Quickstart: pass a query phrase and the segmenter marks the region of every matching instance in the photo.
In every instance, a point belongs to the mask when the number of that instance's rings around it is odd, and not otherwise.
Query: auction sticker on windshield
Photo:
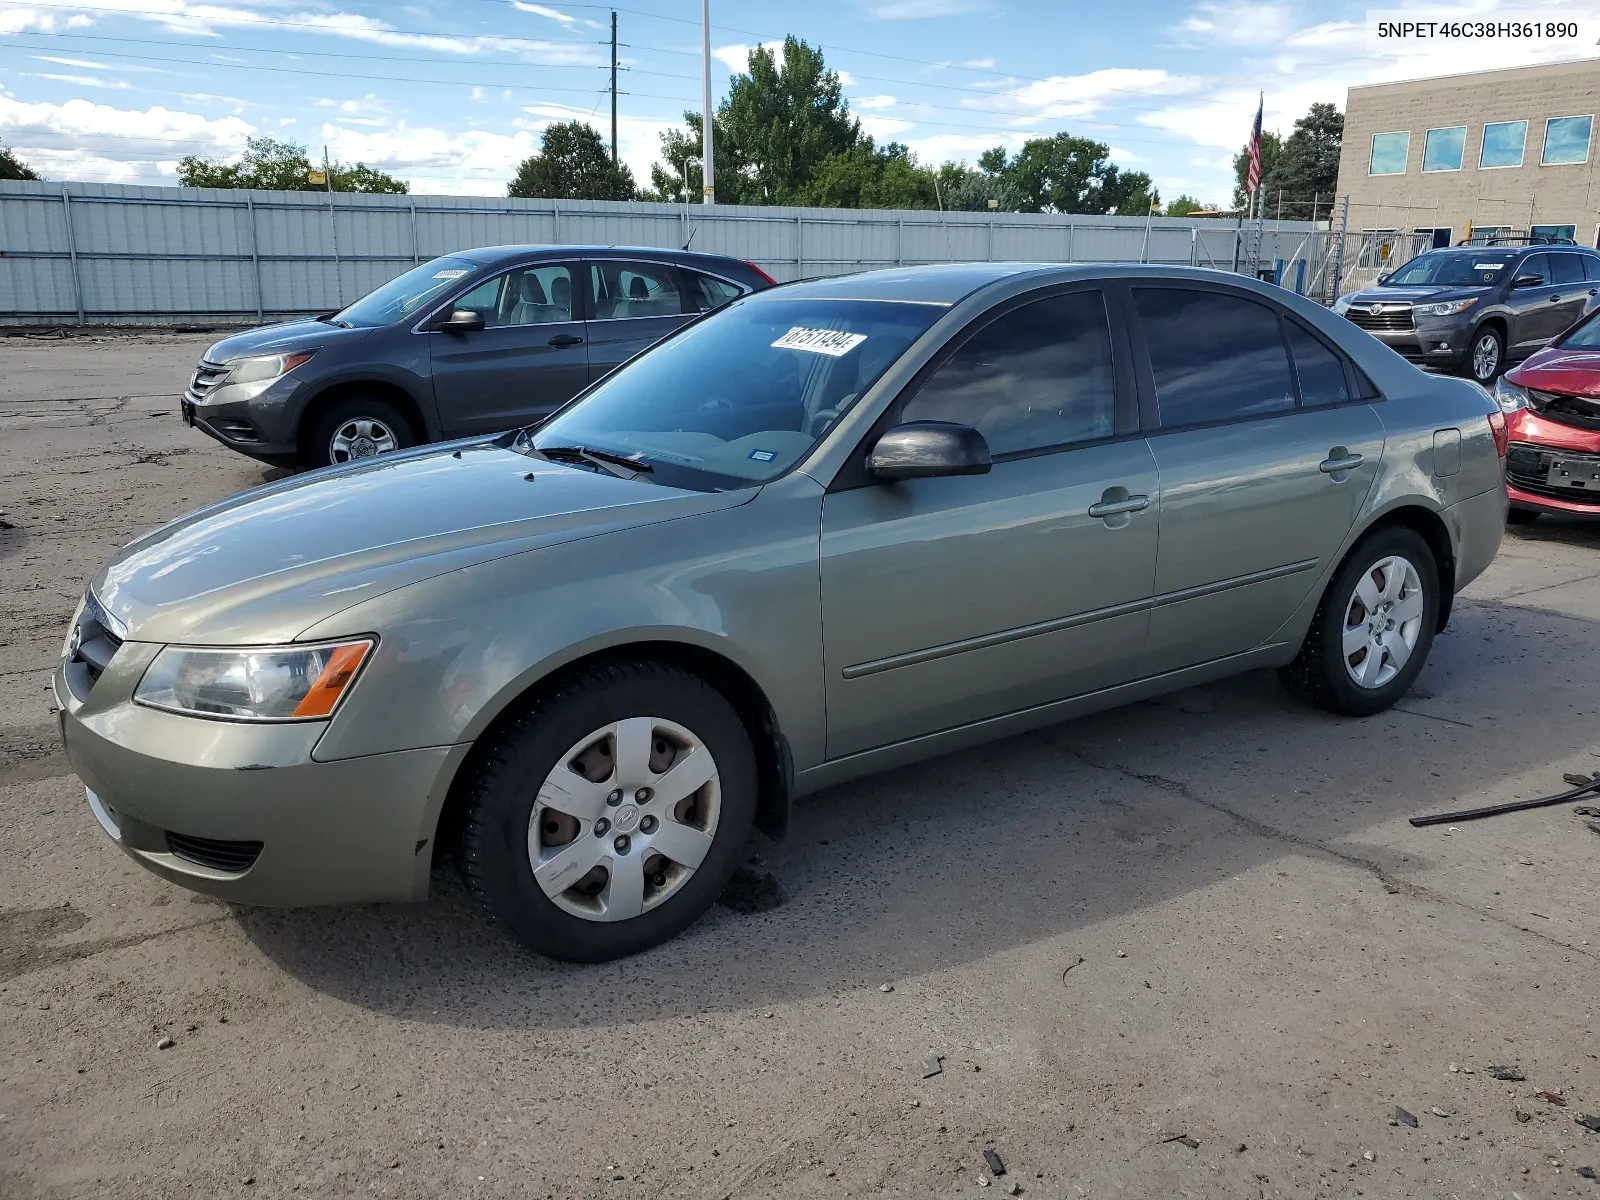
[[[866,335],[837,330],[817,329],[795,326],[770,345],[774,348],[782,348],[802,350],[840,358],[868,339]]]
[[[469,272],[465,269],[445,269],[437,272],[431,277],[435,279],[448,280],[459,278],[466,275]]]

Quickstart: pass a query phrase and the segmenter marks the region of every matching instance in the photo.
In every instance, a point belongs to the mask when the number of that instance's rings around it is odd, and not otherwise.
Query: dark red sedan
[[[1494,395],[1508,418],[1510,445],[1507,457],[1507,485],[1511,506],[1508,518],[1512,524],[1530,523],[1544,513],[1600,516],[1600,318],[1599,309],[1497,381]]]

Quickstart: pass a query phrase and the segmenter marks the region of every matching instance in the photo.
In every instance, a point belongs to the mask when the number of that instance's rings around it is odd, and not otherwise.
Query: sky
[[[172,184],[182,155],[233,158],[252,134],[294,140],[344,161],[362,161],[409,181],[414,194],[497,195],[552,120],[589,120],[609,139],[610,5],[512,0],[425,0],[388,4],[358,0],[0,0],[0,138],[49,179]],[[1265,94],[1265,127],[1286,133],[1313,101],[1343,103],[1349,86],[1597,54],[1594,35],[1563,43],[1376,42],[1365,5],[1257,0],[1131,0],[1125,4],[1030,0],[711,0],[715,93],[720,98],[754,46],[793,34],[822,49],[866,133],[907,144],[922,162],[975,161],[983,150],[1065,130],[1105,142],[1120,167],[1149,172],[1166,200],[1183,193],[1226,206],[1232,191],[1231,156],[1246,139],[1260,92]],[[700,107],[700,4],[694,0],[627,0],[618,18],[620,153],[642,185],[659,156],[660,134]],[[1588,17],[1592,9],[1556,0],[1476,0],[1443,9],[1451,18],[1519,13]],[[1441,16],[1442,3],[1432,0],[1410,11],[1429,20]]]

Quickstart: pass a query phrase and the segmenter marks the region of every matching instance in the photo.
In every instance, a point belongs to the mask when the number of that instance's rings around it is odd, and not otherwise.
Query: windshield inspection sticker
[[[841,358],[867,339],[867,335],[835,330],[815,329],[796,326],[772,343],[771,347],[802,350]]]
[[[769,463],[775,460],[777,456],[776,452],[771,450],[755,449],[747,456],[750,460],[766,463]]]
[[[445,269],[435,273],[431,278],[442,280],[450,280],[462,277],[468,273],[466,269]]]

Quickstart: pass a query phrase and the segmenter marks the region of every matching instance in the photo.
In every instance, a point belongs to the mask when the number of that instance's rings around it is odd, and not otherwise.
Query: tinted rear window
[[[1553,253],[1548,256],[1552,263],[1553,282],[1559,284],[1584,282],[1584,271],[1580,256],[1574,253]]]
[[[1162,425],[1167,427],[1241,418],[1294,408],[1294,385],[1277,314],[1265,305],[1227,293],[1185,289],[1134,288],[1133,293],[1150,356]]]

